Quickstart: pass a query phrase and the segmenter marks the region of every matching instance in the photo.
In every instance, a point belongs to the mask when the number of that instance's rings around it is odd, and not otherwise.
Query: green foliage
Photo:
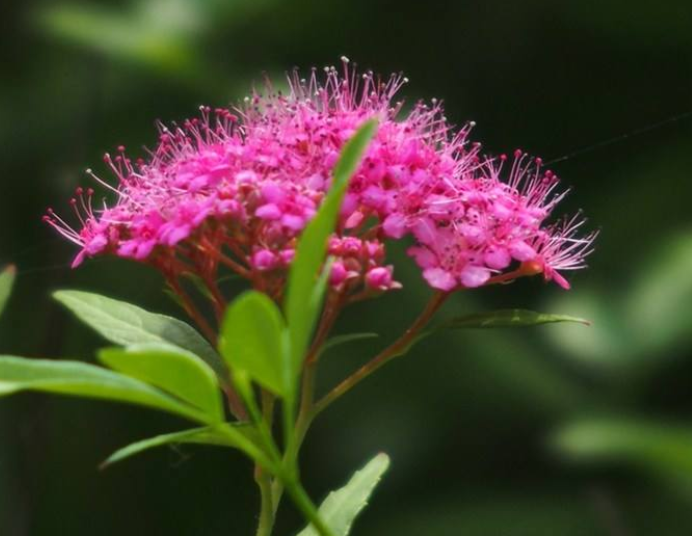
[[[209,417],[211,422],[222,422],[224,415],[217,378],[211,368],[195,355],[175,347],[149,344],[132,346],[125,348],[108,348],[99,352],[99,360],[110,368],[124,374],[160,388],[196,407]]]
[[[641,419],[617,417],[603,417],[577,420],[562,427],[553,437],[553,443],[561,452],[577,462],[604,462],[631,463],[661,476],[683,481],[692,486],[692,428],[688,426],[675,425]]]
[[[28,390],[109,400],[140,405],[169,412],[208,425],[212,421],[201,411],[138,380],[88,364],[71,361],[58,361],[2,356],[0,360],[0,396]]]
[[[285,326],[281,313],[275,303],[264,294],[256,291],[249,291],[239,297],[229,306],[223,324],[222,335],[220,341],[220,351],[234,374],[244,372],[261,385],[279,396],[290,396],[294,389],[294,378],[290,368],[289,357],[284,343],[285,337]]]
[[[671,237],[658,248],[637,271],[633,287],[624,297],[621,314],[635,337],[631,343],[642,351],[650,352],[670,349],[673,345],[692,340],[692,261],[692,237],[688,232],[680,235]]]
[[[15,267],[11,265],[5,268],[0,274],[0,314],[1,316],[11,294],[14,283],[16,272]]]
[[[389,466],[390,460],[386,454],[381,453],[376,456],[364,467],[355,473],[347,484],[338,490],[331,492],[319,508],[319,513],[324,521],[332,530],[335,536],[347,536],[350,532],[354,520],[366,505],[374,489]],[[308,526],[297,536],[318,536],[317,532],[312,526]]]
[[[125,13],[105,9],[98,6],[59,4],[39,11],[37,20],[41,27],[56,37],[119,59],[135,62],[164,71],[173,73],[190,70],[196,54],[192,46],[191,38],[198,30],[200,24],[192,2],[174,1],[167,4],[149,0],[148,5],[158,5],[158,12],[142,8]]]
[[[220,357],[207,341],[193,328],[180,320],[167,316],[148,312],[137,306],[95,294],[79,291],[63,290],[55,293],[54,297],[71,311],[81,320],[109,341],[122,346],[153,343],[173,345],[189,351],[203,359],[221,378],[225,377],[225,369]]]
[[[166,445],[187,444],[195,444],[219,446],[240,449],[252,457],[262,460],[262,465],[270,465],[262,451],[261,443],[253,426],[246,424],[225,424],[193,429],[175,433],[165,434],[133,443],[113,453],[100,467],[105,467],[124,460],[148,450]]]
[[[474,328],[480,328],[484,329],[491,328],[525,327],[551,323],[569,322],[590,325],[589,321],[584,319],[566,315],[540,313],[533,311],[521,309],[507,309],[469,315],[453,319],[443,324],[442,327],[451,329]]]
[[[506,309],[468,315],[451,319],[443,322],[437,326],[421,332],[411,339],[406,345],[401,347],[394,355],[399,356],[406,354],[421,341],[442,330],[453,329],[483,329],[528,327],[545,324],[556,323],[577,323],[585,325],[590,325],[589,321],[581,318],[565,315],[540,313],[533,311],[521,309]]]
[[[203,92],[225,97],[237,83],[231,69],[219,67],[218,62],[203,51],[210,43],[210,33],[222,20],[226,24],[238,24],[253,14],[267,9],[275,0],[136,0],[126,4],[111,7],[87,2],[52,2],[34,10],[34,22],[40,31],[56,41],[70,44],[79,49],[98,54],[106,61],[113,61],[138,67],[149,76],[155,75]]]
[[[549,333],[560,355],[593,366],[617,369],[621,372],[630,372],[648,376],[650,371],[668,363],[692,338],[692,263],[692,240],[688,232],[668,237],[641,257],[645,260],[634,264],[629,276],[625,278],[626,292],[613,285],[594,285],[566,295],[550,304],[554,310],[575,312],[595,320],[592,329],[578,334],[573,331],[557,328]]]
[[[419,498],[406,508],[394,507],[394,515],[385,515],[368,524],[367,530],[358,530],[358,536],[584,536],[614,536],[619,533],[608,530],[594,503],[594,497],[606,499],[592,489],[591,494],[580,493],[572,488],[556,486],[552,488],[536,490],[534,485],[513,485],[505,481],[499,483],[491,482],[473,482],[473,486],[457,486],[457,494],[449,492],[433,499]],[[669,536],[688,532],[644,532],[643,534],[665,534]]]
[[[326,280],[323,276],[319,281],[317,274],[324,262],[328,238],[333,231],[337,221],[339,208],[351,177],[355,172],[366,149],[368,144],[376,132],[377,124],[374,119],[363,124],[345,146],[335,167],[332,185],[317,214],[302,233],[290,271],[285,308],[286,315],[290,332],[293,373],[297,375],[303,360],[321,307]]]

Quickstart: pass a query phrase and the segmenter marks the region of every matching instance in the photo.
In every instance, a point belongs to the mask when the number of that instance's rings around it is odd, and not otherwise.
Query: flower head
[[[440,102],[417,103],[406,113],[394,97],[407,80],[398,74],[384,81],[370,72],[359,75],[344,57],[342,74],[330,66],[322,76],[315,71],[305,80],[295,71],[289,78],[289,90],[285,95],[266,81],[264,95],[254,91],[237,110],[201,108],[201,116],[170,127],[159,124],[159,142],[147,160],[132,161],[121,146],[115,156],[104,156],[118,182],[114,186],[87,171],[94,179],[116,195],[115,203],[93,208],[93,190],[79,190],[72,202],[80,225],[76,230],[50,209],[45,220],[81,248],[74,265],[99,254],[112,254],[153,264],[170,279],[191,271],[211,283],[224,266],[279,295],[301,231],[314,215],[330,185],[333,167],[343,146],[362,123],[375,116],[380,126],[349,186],[329,252],[335,259],[329,281],[338,291],[369,293],[398,288],[391,265],[386,264],[385,241],[408,237],[416,243],[409,250],[430,286],[446,291],[463,287],[470,288],[539,271],[565,288],[567,284],[558,271],[580,268],[594,237],[576,238],[579,218],[554,227],[544,225],[561,195],[555,193],[558,178],[518,151],[507,174],[506,158],[491,159],[480,156],[480,145],[468,142],[471,122],[455,133],[446,120]]]

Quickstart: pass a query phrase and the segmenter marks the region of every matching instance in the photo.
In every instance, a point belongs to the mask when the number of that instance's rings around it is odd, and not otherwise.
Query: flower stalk
[[[436,292],[429,301],[425,308],[408,329],[398,339],[367,363],[335,387],[314,405],[311,411],[313,419],[335,401],[352,389],[362,381],[394,358],[404,353],[421,333],[422,329],[426,326],[436,312],[443,304],[450,294],[445,292]]]

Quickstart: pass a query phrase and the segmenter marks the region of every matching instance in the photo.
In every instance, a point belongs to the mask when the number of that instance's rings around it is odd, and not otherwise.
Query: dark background
[[[334,406],[316,424],[304,450],[303,467],[309,491],[320,498],[380,449],[392,455],[392,468],[353,533],[359,536],[681,535],[692,532],[692,217],[690,212],[692,119],[689,115],[642,133],[639,129],[692,110],[692,6],[688,0],[494,1],[419,2],[402,0],[296,1],[262,0],[152,0],[77,3],[4,0],[0,5],[0,264],[15,262],[19,270],[18,285],[0,325],[0,351],[10,354],[91,359],[102,342],[51,301],[50,290],[67,287],[89,290],[140,303],[149,309],[179,314],[163,295],[161,279],[145,267],[116,260],[92,260],[74,272],[68,268],[75,251],[39,221],[47,205],[65,210],[73,188],[89,181],[81,171],[90,165],[106,176],[100,155],[122,143],[136,154],[138,146],[155,143],[154,119],[178,120],[195,115],[198,104],[222,105],[237,102],[266,71],[280,81],[286,69],[334,64],[342,54],[380,73],[403,70],[412,82],[403,89],[406,99],[442,97],[452,122],[478,121],[473,135],[492,153],[521,147],[549,161],[585,147],[592,148],[552,166],[573,190],[562,210],[583,209],[601,233],[589,270],[574,275],[570,293],[535,279],[455,296],[442,315],[519,306],[592,318],[594,326],[560,325],[523,330],[454,332],[427,341]],[[235,452],[205,448],[153,451],[100,474],[96,467],[109,453],[128,442],[186,426],[182,421],[142,409],[68,398],[23,395],[0,401],[0,535],[250,535],[254,529],[257,498],[248,463]],[[406,290],[351,309],[338,326],[340,332],[380,330],[384,338],[347,346],[328,357],[321,379],[323,388],[359,364],[408,325],[430,294],[409,259],[397,252],[397,272]],[[282,510],[276,535],[296,533],[302,522],[288,505]],[[593,145],[624,134],[634,134],[607,146]]]

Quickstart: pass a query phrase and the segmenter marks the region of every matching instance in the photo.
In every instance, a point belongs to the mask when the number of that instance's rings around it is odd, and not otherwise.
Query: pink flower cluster
[[[363,122],[375,116],[379,122],[378,130],[346,194],[338,227],[330,242],[329,253],[335,258],[330,278],[333,288],[349,291],[375,292],[398,288],[391,265],[386,264],[385,241],[407,238],[415,244],[408,250],[431,287],[445,291],[475,287],[538,273],[566,288],[570,287],[560,271],[582,268],[595,235],[578,238],[577,231],[583,222],[578,216],[557,225],[545,224],[562,195],[555,192],[558,181],[554,173],[542,171],[541,162],[517,151],[513,159],[481,157],[479,144],[469,142],[470,123],[455,133],[445,118],[440,103],[417,103],[405,114],[400,103],[392,100],[406,79],[397,74],[384,81],[369,72],[359,75],[344,57],[342,75],[332,66],[321,76],[314,70],[307,80],[295,73],[289,77],[290,90],[286,95],[266,83],[266,96],[254,93],[236,110],[201,108],[201,116],[170,128],[160,125],[160,141],[148,160],[131,161],[121,146],[116,156],[105,155],[105,161],[118,179],[115,187],[88,171],[93,178],[116,195],[115,204],[93,207],[93,190],[79,190],[72,203],[81,226],[76,230],[50,208],[45,220],[82,248],[73,265],[95,255],[113,254],[151,263],[173,278],[188,271],[212,280],[221,266],[229,267],[263,289],[278,289],[292,260],[297,238],[317,210],[331,182],[331,172],[343,146]]]

